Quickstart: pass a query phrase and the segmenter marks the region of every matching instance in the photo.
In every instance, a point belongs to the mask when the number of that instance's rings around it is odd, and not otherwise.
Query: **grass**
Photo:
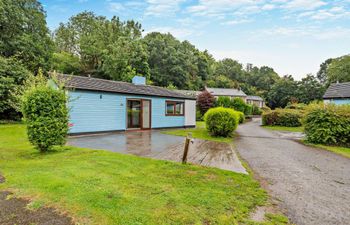
[[[272,130],[281,131],[296,132],[303,132],[303,129],[305,128],[301,127],[292,127],[276,126],[262,126],[265,128]]]
[[[251,176],[217,169],[150,159],[98,150],[94,150],[71,147],[58,147],[53,151],[45,154],[39,153],[28,143],[25,132],[25,125],[21,124],[13,125],[0,125],[0,172],[6,177],[6,182],[0,185],[0,190],[11,190],[18,196],[32,198],[32,203],[27,207],[36,209],[46,205],[55,207],[64,212],[68,212],[78,223],[87,224],[198,224],[271,224],[271,215],[266,222],[260,223],[249,221],[249,214],[256,206],[267,204],[268,195]]]
[[[305,141],[301,141],[306,145],[314,147],[319,148],[330,151],[343,156],[350,158],[350,148],[337,146],[330,146],[326,145],[316,144],[309,143]]]
[[[209,134],[205,128],[205,122],[197,122],[196,124],[196,128],[184,129],[179,129],[164,131],[162,133],[171,135],[182,136],[187,136],[188,133],[191,133],[193,138],[201,139],[205,140],[230,143],[234,142],[232,137],[213,137]]]

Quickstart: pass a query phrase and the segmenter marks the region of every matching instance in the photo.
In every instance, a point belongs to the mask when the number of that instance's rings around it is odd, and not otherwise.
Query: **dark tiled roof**
[[[178,98],[185,99],[196,99],[193,97],[160,87],[147,85],[138,85],[130,83],[124,82],[114,81],[95,78],[78,76],[61,74],[57,74],[58,79],[64,82],[66,88],[71,88],[85,90],[101,91],[119,93],[127,94],[144,95],[164,97]]]
[[[330,85],[323,97],[324,99],[335,98],[350,98],[350,82],[347,82],[343,83],[334,83]]]

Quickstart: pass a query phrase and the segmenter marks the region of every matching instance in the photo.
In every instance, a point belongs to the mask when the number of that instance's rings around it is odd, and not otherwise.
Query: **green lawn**
[[[272,130],[281,131],[296,132],[303,132],[303,127],[292,127],[276,126],[262,126],[265,128]]]
[[[6,182],[0,185],[0,190],[12,190],[16,195],[29,197],[34,201],[31,205],[37,207],[45,205],[54,206],[64,212],[68,212],[77,222],[85,224],[216,224],[253,224],[248,218],[249,213],[258,205],[267,204],[267,194],[251,176],[217,169],[150,159],[104,151],[67,147],[58,148],[52,152],[40,155],[28,142],[25,133],[25,125],[17,124],[15,125],[0,125],[0,171],[6,178]],[[267,222],[262,224],[276,224],[276,217],[267,216]]]
[[[209,134],[205,128],[205,123],[203,122],[197,122],[196,124],[196,128],[180,129],[176,129],[165,131],[162,132],[162,133],[171,135],[182,136],[187,136],[188,133],[191,133],[193,138],[195,138],[212,141],[223,142],[229,143],[233,142],[233,138],[231,137],[213,137]]]
[[[318,144],[312,144],[305,141],[303,141],[304,144],[318,148],[322,148],[322,149],[330,151],[343,156],[350,158],[350,148],[344,147],[334,146],[330,146]]]

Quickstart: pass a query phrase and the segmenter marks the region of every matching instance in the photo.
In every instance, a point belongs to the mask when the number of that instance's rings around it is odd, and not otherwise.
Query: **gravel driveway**
[[[270,131],[260,127],[260,120],[256,119],[251,122],[242,125],[237,129],[238,137],[235,142],[238,151],[243,159],[247,161],[250,166],[257,175],[266,181],[266,187],[281,209],[285,212],[292,222],[301,225],[325,225],[350,224],[350,159],[335,154],[327,151],[305,146],[289,138],[283,138],[276,132]]]

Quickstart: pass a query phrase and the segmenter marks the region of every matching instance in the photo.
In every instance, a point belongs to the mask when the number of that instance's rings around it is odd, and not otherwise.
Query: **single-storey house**
[[[246,103],[249,104],[253,105],[253,104],[261,108],[262,107],[264,106],[264,100],[259,96],[247,96],[246,99]]]
[[[261,97],[257,96],[250,96],[246,95],[243,91],[239,89],[235,89],[231,88],[232,89],[224,88],[206,88],[208,87],[204,88],[216,98],[223,96],[227,97],[234,98],[238,97],[243,99],[247,104],[253,104],[261,108],[262,107],[264,106],[264,101]]]
[[[107,80],[87,77],[58,74],[57,76],[59,80],[64,82],[64,86],[68,93],[70,99],[69,103],[70,111],[70,134],[97,132],[119,131],[142,129],[181,127],[194,127],[196,120],[196,99],[192,97],[161,87],[146,85],[144,77],[135,76],[131,83]]]
[[[325,103],[332,103],[340,105],[341,104],[350,104],[350,82],[346,82],[344,83],[335,83],[331,84],[325,93],[323,97]]]

